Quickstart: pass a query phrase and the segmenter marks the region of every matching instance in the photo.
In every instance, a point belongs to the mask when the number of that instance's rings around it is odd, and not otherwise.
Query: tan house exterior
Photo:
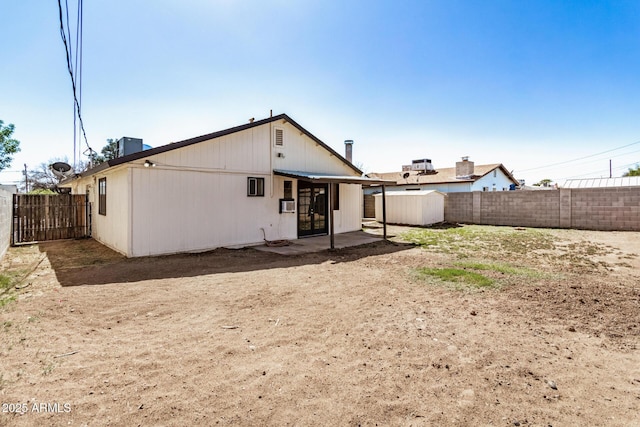
[[[226,246],[250,245],[263,242],[263,235],[269,240],[294,239],[305,236],[347,232],[361,229],[362,207],[361,203],[362,185],[381,183],[381,180],[362,177],[361,171],[286,115],[283,114],[221,131],[116,158],[85,172],[60,186],[70,188],[73,194],[88,194],[92,210],[92,237],[109,247],[129,257],[203,251]]]

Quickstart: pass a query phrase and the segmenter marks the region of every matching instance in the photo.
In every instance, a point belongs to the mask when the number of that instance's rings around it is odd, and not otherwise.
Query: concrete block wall
[[[533,227],[590,229],[595,230],[629,230],[640,231],[640,187],[628,187],[624,188],[568,189],[537,191],[449,193],[445,205],[445,220],[451,222]]]
[[[458,193],[448,193],[445,199],[445,221],[454,223],[458,222],[459,223],[472,222],[473,214],[473,193],[469,192],[460,192]]]
[[[621,188],[599,189],[580,189],[572,190],[572,228],[578,228],[604,230],[640,230],[640,188],[632,187]]]
[[[481,197],[481,211],[479,223],[493,225],[504,225],[534,227],[544,227],[555,228],[559,227],[559,199],[556,191],[514,192],[477,192]]]
[[[4,255],[10,244],[13,201],[13,194],[0,188],[0,259]]]

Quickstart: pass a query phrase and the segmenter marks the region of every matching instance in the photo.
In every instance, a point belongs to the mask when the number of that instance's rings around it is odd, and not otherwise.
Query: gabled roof
[[[361,176],[363,172],[339,154],[292,119],[286,113],[274,116],[231,128],[177,142],[172,143],[113,159],[103,163],[78,175],[80,177],[89,176],[114,166],[120,165],[129,162],[192,145],[256,127],[281,120],[289,123],[325,149]]]
[[[456,178],[456,167],[436,169],[436,173],[422,174],[417,171],[378,173],[369,173],[368,176],[386,180],[390,180],[394,181],[399,185],[434,184],[464,183],[465,182],[471,183],[476,181],[499,168],[514,184],[519,185],[519,183],[501,163],[497,164],[479,165],[474,165],[474,175],[468,177]],[[405,178],[406,173],[410,174]]]

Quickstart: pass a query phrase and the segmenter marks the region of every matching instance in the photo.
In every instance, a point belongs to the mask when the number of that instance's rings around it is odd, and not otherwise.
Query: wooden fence
[[[85,195],[60,194],[54,195],[34,195],[14,194],[13,201],[12,245],[21,243],[84,237],[90,235],[90,221],[91,217],[90,206]]]

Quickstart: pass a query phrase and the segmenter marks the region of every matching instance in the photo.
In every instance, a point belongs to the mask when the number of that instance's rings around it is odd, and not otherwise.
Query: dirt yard
[[[0,425],[21,426],[141,425],[146,426],[224,425],[503,426],[640,426],[640,233],[595,232],[468,226],[433,230],[392,228],[393,241],[335,251],[287,257],[248,249],[127,260],[91,240],[63,241],[10,249],[3,261],[3,274],[11,283],[0,296]]]

